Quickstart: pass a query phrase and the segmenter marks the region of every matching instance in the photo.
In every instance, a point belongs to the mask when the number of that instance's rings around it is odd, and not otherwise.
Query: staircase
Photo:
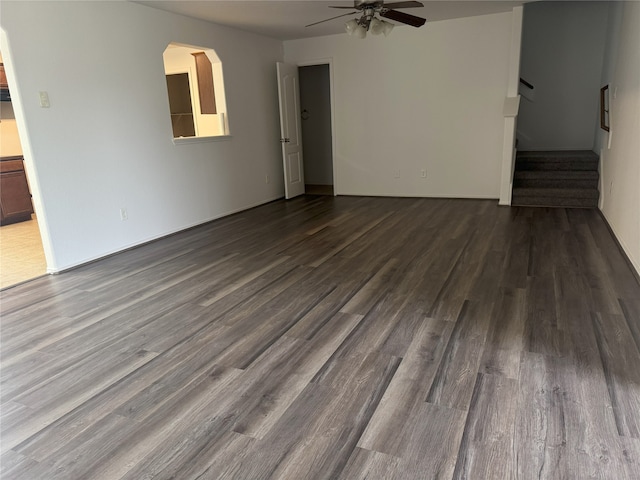
[[[517,152],[513,184],[512,201],[513,206],[573,207],[580,208],[594,208],[598,206],[599,194],[598,187],[599,181],[598,164],[599,158],[593,151],[531,151],[531,152]]]

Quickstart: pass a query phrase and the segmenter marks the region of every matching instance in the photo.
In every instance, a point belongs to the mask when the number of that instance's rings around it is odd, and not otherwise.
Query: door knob
[[[280,141],[282,143],[290,143],[290,139],[288,138],[281,138]]]

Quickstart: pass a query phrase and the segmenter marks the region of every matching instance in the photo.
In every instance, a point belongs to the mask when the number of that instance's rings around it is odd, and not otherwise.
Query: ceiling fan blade
[[[357,7],[351,6],[329,6],[329,8],[340,9],[354,9]]]
[[[412,15],[406,13],[393,10],[382,10],[380,13],[381,16],[393,20],[415,27],[421,27],[426,23],[426,19]]]
[[[425,5],[424,4],[418,1],[402,1],[398,2],[395,2],[385,3],[382,5],[386,8],[392,9],[407,8],[417,8],[422,7]]]
[[[308,27],[312,26],[329,21],[342,17],[352,15],[359,13],[357,11],[355,12],[351,12],[340,15],[323,20],[310,24],[309,24],[304,27]]]

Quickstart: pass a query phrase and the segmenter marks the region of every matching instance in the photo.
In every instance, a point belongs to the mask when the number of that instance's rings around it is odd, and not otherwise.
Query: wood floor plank
[[[405,479],[418,479],[422,478],[437,479],[449,479],[453,477],[458,451],[460,447],[465,423],[466,412],[428,403],[423,403],[415,414],[411,429],[407,434],[407,446],[402,458],[403,462],[397,472],[398,478]]]
[[[0,476],[5,479],[16,478],[26,472],[35,470],[39,467],[36,461],[17,453],[12,450],[9,450],[0,457]]]
[[[483,373],[505,376],[514,379],[518,378],[521,356],[524,346],[526,315],[526,291],[522,289],[503,289],[499,299],[497,300],[490,329],[488,333],[482,360],[481,369]]]
[[[611,231],[605,222],[601,213],[597,211],[593,211],[586,222],[589,227],[591,236],[594,245],[601,256],[608,278],[613,282],[616,292],[623,297],[637,297],[638,278],[629,267],[629,263],[625,255],[620,249],[616,240],[611,234]]]
[[[637,348],[640,352],[640,298],[634,297],[631,298],[628,297],[624,298],[618,298],[620,307]]]
[[[395,272],[397,261],[396,259],[389,259],[378,271],[342,308],[341,312],[345,313],[365,315],[380,298],[385,289],[391,277]]]
[[[565,337],[569,332],[559,327],[554,278],[553,274],[528,278],[526,291],[527,297],[526,303],[527,307],[525,326],[525,349],[530,352],[547,355],[562,356],[566,353],[565,348],[567,344]]]
[[[525,352],[522,359],[518,390],[519,394],[516,414],[515,433],[516,437],[515,446],[517,479],[543,479],[566,478],[573,465],[568,451],[567,440],[568,435],[566,423],[565,387],[562,381],[564,364],[557,357]]]
[[[170,471],[163,471],[158,478],[171,478],[207,480],[217,480],[221,478],[238,478],[233,470],[229,471],[228,466],[234,463],[234,461],[241,458],[246,460],[246,453],[252,449],[252,444],[257,441],[253,438],[233,432],[228,432],[223,434],[217,442],[208,442],[195,458],[191,461],[187,463],[176,463]]]
[[[127,374],[152,359],[156,355],[149,352],[135,350],[102,355],[93,366],[86,365],[85,382],[77,382],[77,372],[67,372],[55,378],[49,383],[27,392],[16,398],[17,402],[30,406],[31,412],[23,418],[22,422],[11,429],[3,429],[2,436],[2,451],[12,448],[83,403],[99,392]],[[108,362],[110,356],[113,363]]]
[[[4,318],[10,314],[24,310],[25,304],[30,305],[35,305],[60,295],[64,295],[82,283],[77,277],[67,277],[63,280],[55,279],[50,276],[43,276],[33,280],[5,290],[0,290],[0,305],[4,322]]]
[[[235,470],[235,478],[334,478],[344,468],[363,430],[377,406],[399,364],[399,359],[378,353],[366,354],[353,354],[350,364],[345,363],[339,374],[331,382],[310,384],[286,412],[268,435],[254,445],[254,449],[249,455],[255,460],[230,469]],[[269,445],[268,449],[259,447]]]
[[[496,478],[516,478],[515,461],[512,455],[515,439],[515,431],[514,427],[517,402],[517,381],[504,377],[479,373],[475,385],[462,439],[453,479]]]
[[[322,476],[329,478],[337,477],[346,465],[360,437],[397,369],[399,362],[398,358],[377,356],[383,363],[374,366],[376,375],[365,375],[369,379],[361,384],[363,388],[354,391],[349,387],[338,390],[337,400],[327,407],[337,410],[315,425],[313,434],[304,449],[296,446],[274,472],[274,476],[288,478],[308,478],[316,472],[322,472]],[[335,448],[341,444],[340,453]]]
[[[393,379],[358,444],[362,448],[400,457],[409,448],[406,444],[408,437],[406,432],[413,429],[414,414],[421,407],[428,390],[433,381],[441,358],[453,329],[452,323],[426,319],[420,326],[401,363]]]
[[[220,291],[213,290],[202,295],[196,300],[200,305],[209,307],[218,314],[223,314],[254,296],[267,290],[282,281],[284,277],[291,273],[298,272],[299,268],[287,259],[280,264],[278,257],[273,267],[257,276],[246,283],[241,280],[242,285],[236,284],[230,285],[224,296],[220,296]]]
[[[591,289],[591,300],[593,303],[593,309],[598,312],[616,314],[621,313],[617,298],[614,291],[613,276],[609,274],[607,262],[605,258],[598,252],[598,248],[592,235],[591,230],[586,223],[575,228],[572,245],[576,255],[580,255],[580,269],[583,273],[589,288]]]
[[[479,301],[486,297],[487,291],[492,289],[495,285],[501,283],[500,279],[504,272],[502,263],[504,259],[505,251],[498,248],[495,244],[487,253],[485,257],[484,262],[481,266],[468,293],[467,299]]]
[[[199,303],[204,306],[209,306],[232,293],[252,282],[279,265],[289,260],[289,258],[285,256],[281,256],[263,267],[244,273],[241,277],[230,282],[226,280],[224,287],[213,295],[208,297],[205,301]]]
[[[242,379],[242,386],[238,388],[242,397],[248,400],[238,405],[237,418],[232,431],[261,439],[271,430],[310,382],[318,371],[330,357],[346,337],[361,320],[361,316],[342,314],[338,313],[320,333],[322,337],[312,344],[296,340],[288,339],[291,347],[283,351],[275,363],[272,358],[274,351],[278,352],[278,345],[266,352],[263,359],[248,368]]]
[[[493,225],[490,221],[488,224],[480,226],[469,236],[467,242],[461,249],[453,267],[444,283],[433,304],[428,316],[448,321],[455,321],[464,302],[468,297],[468,293],[481,270],[487,254],[491,246]]]
[[[621,444],[618,450],[619,451],[618,455],[622,458],[622,463],[624,470],[624,475],[620,475],[621,478],[625,478],[629,480],[640,478],[640,443],[637,439],[621,438],[620,441]]]
[[[297,267],[288,274],[279,277],[264,287],[261,291],[262,295],[255,295],[251,296],[246,300],[236,304],[230,309],[222,313],[219,318],[222,323],[228,325],[232,325],[241,321],[251,314],[257,315],[263,309],[273,306],[277,309],[277,305],[283,297],[283,292],[295,286],[313,271],[308,267]],[[211,308],[211,312],[219,312],[220,308]]]
[[[10,313],[3,310],[3,335],[7,335],[8,338],[14,338],[24,329],[34,328],[41,323],[45,322],[52,317],[62,317],[60,318],[72,317],[91,308],[95,308],[92,294],[74,289],[66,293],[65,297],[69,301],[61,304],[55,297],[47,298],[40,302],[28,302],[23,308]]]
[[[574,402],[566,402],[566,422],[568,434],[568,445],[575,457],[575,464],[570,471],[577,472],[577,476],[584,478],[605,478],[613,480],[624,476],[623,458],[620,451],[617,447],[620,440],[616,427],[611,403],[606,388],[606,384],[602,381],[603,375],[588,375],[584,369],[578,368],[576,372],[576,378],[569,380],[572,384],[571,391],[576,392]]]
[[[362,315],[358,315],[346,314],[340,311],[364,285],[366,278],[356,283],[354,282],[337,284],[333,290],[309,311],[303,316],[299,320],[296,324],[287,331],[286,335],[290,337],[312,340],[325,326],[333,318],[337,315],[341,317],[348,318],[356,316],[362,319]]]
[[[30,469],[25,469],[22,473],[25,479],[46,477],[52,480],[63,480],[69,478],[93,478],[92,471],[94,467],[102,462],[111,455],[111,451],[126,438],[131,434],[135,427],[130,420],[110,414],[99,421],[89,432],[84,432],[63,448],[57,452],[56,456],[47,458]]]
[[[24,350],[6,362],[3,359],[2,378],[2,398],[7,399],[50,378],[51,376],[80,363],[86,358],[109,346],[135,331],[135,327],[139,327],[153,321],[163,313],[177,307],[174,302],[152,296],[144,299],[138,303],[116,313],[105,317],[101,314],[81,320],[76,320],[66,331],[52,332],[51,338],[43,340],[38,346],[41,350]],[[19,374],[28,376],[22,377],[29,380],[20,383],[14,382],[8,384],[6,379]],[[38,364],[38,368],[32,368],[34,362]]]
[[[476,302],[466,301],[459,316],[441,360],[433,382],[426,396],[425,401],[439,405],[467,410],[471,399],[476,378],[484,350],[486,336],[489,329],[493,307],[493,302]]]
[[[531,237],[528,276],[533,277],[544,277],[551,276],[556,267],[567,267],[574,265],[571,242],[572,233],[566,221],[557,222],[555,208],[539,212],[533,217],[531,225]]]
[[[511,224],[511,228],[508,234],[510,238],[508,251],[503,261],[504,273],[502,277],[503,285],[510,287],[525,288],[529,271],[530,270],[529,257],[532,251],[531,246],[532,239],[531,234],[531,223],[528,221],[518,221]]]
[[[616,448],[606,448],[605,444],[614,444],[618,437],[614,416],[596,331],[592,319],[594,305],[592,297],[583,293],[589,291],[588,281],[581,269],[573,270],[558,268],[554,274],[558,317],[564,330],[568,331],[567,340],[570,345],[565,360],[568,366],[564,370],[564,385],[566,389],[565,410],[565,423],[567,427],[567,443],[573,464],[572,468],[579,476],[607,478],[620,469],[621,458],[615,456]]]
[[[96,323],[78,331],[71,328],[68,336],[46,346],[39,351],[37,357],[49,359],[30,372],[28,384],[19,385],[17,390],[5,389],[3,398],[10,398],[6,395],[16,395],[24,391],[29,385],[33,387],[51,379],[51,377],[63,371],[68,371],[74,368],[84,368],[84,362],[89,361],[98,353],[107,348],[116,351],[133,348],[142,351],[163,350],[163,344],[170,345],[178,341],[180,337],[197,328],[203,320],[197,313],[202,308],[186,304],[162,315],[145,317],[145,322],[131,321],[121,328],[114,328],[114,324],[119,325],[120,316]],[[23,361],[15,365],[10,361],[9,373],[16,368],[24,370]],[[191,318],[188,323],[181,322],[181,316]],[[179,334],[178,339],[168,333],[172,331]],[[159,327],[167,324],[166,328]],[[137,323],[138,329],[134,329]]]
[[[328,287],[311,291],[304,288],[293,288],[291,294],[296,299],[285,306],[279,307],[272,306],[242,319],[242,323],[251,322],[255,327],[249,331],[245,330],[244,335],[232,344],[231,348],[227,349],[219,355],[218,360],[219,364],[245,369],[258,359],[262,354],[320,302],[330,294],[333,289]]]
[[[89,477],[97,479],[128,478],[140,478],[153,472],[157,473],[163,471],[176,457],[185,459],[187,463],[199,450],[203,442],[213,442],[221,437],[228,429],[232,419],[217,414],[223,407],[225,402],[232,401],[225,393],[225,388],[242,372],[232,369],[217,370],[215,375],[203,374],[193,381],[186,392],[180,392],[168,398],[148,415],[143,422],[127,421],[136,428],[130,434],[115,446],[100,464],[93,465]],[[172,436],[182,438],[181,442],[165,442]]]
[[[104,417],[112,412],[121,416],[136,419],[138,414],[146,417],[154,410],[155,406],[165,401],[175,392],[175,385],[178,381],[183,386],[189,385],[190,380],[197,378],[204,371],[210,370],[209,375],[225,371],[224,369],[213,370],[213,366],[208,358],[187,358],[178,363],[168,356],[158,356],[143,366],[46,427],[13,449],[39,461],[50,456],[74,438],[93,426]],[[145,397],[147,404],[140,399]]]
[[[592,318],[604,371],[608,391],[610,396],[617,429],[620,436],[630,437],[640,439],[640,371],[633,366],[640,364],[640,355],[631,336],[626,323],[620,315],[605,315],[598,313],[593,313]]]
[[[375,451],[371,451],[360,448],[356,448],[345,468],[341,473],[339,479],[346,480],[388,479],[388,480],[400,478],[399,474],[401,462],[400,458]]]
[[[427,252],[421,263],[415,266],[419,269],[411,274],[417,278],[411,282],[409,290],[411,294],[411,302],[414,308],[423,312],[431,318],[439,318],[434,316],[438,307],[438,297],[443,295],[446,290],[446,281],[450,276],[468,240],[461,237],[443,243],[442,248]],[[450,308],[445,314],[451,317],[451,310],[462,308],[462,304],[456,304],[455,307]],[[426,270],[430,275],[423,275]]]
[[[589,291],[586,278],[582,274],[562,269],[557,269],[554,275],[555,291],[555,304],[560,328],[567,332],[566,340],[571,343],[570,354],[578,373],[587,375],[594,372],[599,375],[604,375],[592,319],[593,305],[591,297],[583,293]]]

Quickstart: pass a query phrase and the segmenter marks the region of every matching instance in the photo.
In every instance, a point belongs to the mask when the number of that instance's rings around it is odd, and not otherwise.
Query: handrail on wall
[[[516,120],[519,111],[520,99],[520,95],[513,97],[506,97],[503,105],[504,127],[503,152],[501,179],[500,198],[499,205],[511,205],[511,199],[515,161]]]
[[[520,83],[532,90],[534,90],[535,87],[532,84],[520,77],[519,80]]]

